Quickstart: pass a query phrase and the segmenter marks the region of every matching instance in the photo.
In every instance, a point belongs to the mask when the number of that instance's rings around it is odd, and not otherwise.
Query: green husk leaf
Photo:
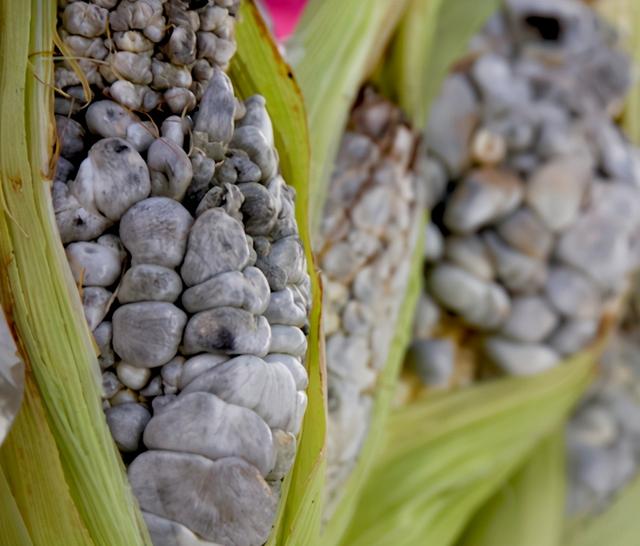
[[[448,394],[417,401],[396,411],[388,422],[385,449],[366,484],[343,545],[356,546],[406,546],[430,543],[446,546],[456,539],[473,510],[493,492],[500,482],[491,478],[497,474],[510,475],[504,470],[515,468],[542,437],[560,425],[591,379],[596,354],[596,349],[577,355],[551,371],[532,377],[502,379]]]
[[[308,343],[307,366],[309,373],[308,404],[299,441],[295,465],[283,484],[279,512],[269,545],[288,545],[308,544],[318,531],[322,512],[325,459],[326,417],[326,373],[324,359],[324,343],[321,331],[321,288],[311,249],[309,230],[309,136],[303,98],[290,68],[283,60],[258,11],[252,2],[243,2],[240,11],[240,21],[236,29],[238,49],[230,68],[230,76],[242,98],[258,92],[266,98],[266,105],[272,120],[283,176],[296,190],[296,212],[300,234],[304,245],[312,284],[313,299]]]
[[[635,66],[634,74],[635,78],[626,100],[622,121],[622,125],[626,134],[636,145],[640,145],[640,78],[638,78],[638,70],[640,66],[640,4],[635,0],[600,0],[596,5],[599,11],[617,27],[620,32],[624,44],[631,55]]]
[[[408,0],[369,0],[365,6],[358,0],[310,0],[307,4],[295,33],[287,45],[287,56],[293,67],[305,100],[309,123],[311,148],[310,197],[313,206],[310,212],[312,240],[316,238],[336,154],[352,105],[361,85],[383,51],[387,41],[397,22],[404,12]]]
[[[80,298],[72,277],[57,230],[50,197],[50,166],[54,134],[53,111],[53,39],[56,27],[56,3],[40,0],[0,3],[0,94],[0,205],[4,213],[0,218],[0,298],[3,307],[15,326],[14,330],[34,378],[58,452],[70,494],[91,539],[98,546],[137,546],[150,543],[147,532],[129,487],[121,460],[106,424],[100,400],[99,371],[94,344],[84,319]],[[22,473],[31,475],[40,453],[24,454]],[[46,490],[49,484],[38,485]]]
[[[469,41],[487,19],[500,6],[500,0],[411,0],[393,43],[388,67],[383,68],[391,95],[410,117],[415,127],[422,130],[426,125],[431,104],[439,92],[440,86],[452,63],[464,54]]]
[[[640,535],[640,521],[637,514],[640,503],[640,474],[618,494],[619,495],[605,511],[591,518],[585,517],[577,518],[568,522],[565,529],[564,539],[561,545],[566,546],[636,546]]]
[[[0,466],[0,512],[1,516],[0,529],[0,544],[4,544],[18,546],[34,546],[32,542],[14,498],[12,494],[3,471]]]
[[[23,521],[34,546],[48,546],[56,543],[59,537],[64,537],[65,546],[88,546],[96,544],[90,537],[87,529],[70,494],[57,447],[52,433],[48,425],[43,405],[36,387],[31,377],[27,375],[24,401],[16,422],[6,441],[0,449],[0,468],[19,511],[19,518]],[[9,513],[2,512],[0,528],[11,525]],[[9,545],[13,542],[0,542]]]
[[[331,518],[324,529],[317,544],[322,546],[339,545],[347,529],[355,510],[363,488],[372,471],[376,459],[382,446],[386,424],[390,414],[390,409],[403,359],[411,337],[413,316],[418,299],[422,289],[423,237],[424,215],[419,215],[416,228],[417,234],[413,251],[411,268],[404,298],[395,327],[395,334],[390,347],[386,363],[378,379],[372,415],[366,440],[359,454],[357,464],[343,487],[342,496]]]
[[[494,495],[474,516],[458,546],[491,546],[502,544],[513,546],[561,546],[561,542],[565,504],[565,467],[564,428],[559,428],[544,439],[534,450],[525,463]]]

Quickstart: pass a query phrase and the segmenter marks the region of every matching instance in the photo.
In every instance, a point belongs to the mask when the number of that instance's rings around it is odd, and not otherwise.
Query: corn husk
[[[37,438],[37,427],[49,426],[55,446],[49,450],[58,457],[69,494],[92,541],[96,544],[129,546],[148,544],[146,531],[128,486],[121,461],[110,436],[101,407],[95,349],[83,317],[82,307],[59,240],[50,200],[50,168],[54,131],[52,107],[52,59],[56,17],[55,3],[34,0],[30,2],[4,2],[0,10],[3,26],[0,36],[0,88],[4,97],[0,109],[0,181],[4,214],[0,222],[0,258],[3,263],[0,297],[4,308],[14,322],[16,335],[28,366],[28,381],[33,381],[42,400],[43,413],[25,422],[27,433]],[[27,451],[26,443],[15,448],[25,450],[20,458],[3,462],[4,473],[9,479],[24,474],[38,483],[38,487],[25,488],[33,497],[18,505],[23,513],[39,503],[45,504],[49,487],[64,489],[54,474],[43,476],[23,462],[34,463],[41,453]],[[52,526],[46,523],[42,533],[50,538],[48,544],[55,543]],[[40,484],[38,479],[51,480],[51,484]],[[69,526],[77,525],[69,513]],[[62,517],[67,510],[59,509]]]
[[[400,17],[404,14],[407,0],[370,0],[364,8],[362,2],[339,0],[311,0],[307,3],[295,33],[287,44],[287,55],[304,96],[310,131],[311,154],[309,191],[311,202],[310,219],[313,241],[321,218],[329,180],[340,141],[340,137],[346,124],[350,109],[363,81],[375,65]]]
[[[17,546],[33,546],[32,542],[14,498],[12,494],[3,471],[0,468],[0,506],[3,516],[3,523],[0,527],[0,540],[4,544],[14,544]]]
[[[463,55],[468,42],[500,4],[499,0],[485,0],[481,2],[470,0],[411,0],[392,43],[389,62],[381,68],[388,92],[392,96],[411,118],[415,127],[423,129],[426,125],[431,104],[438,94],[441,83],[453,63]]]
[[[279,512],[273,533],[268,544],[306,544],[317,534],[322,507],[322,486],[324,475],[326,420],[326,376],[320,314],[322,297],[320,283],[311,252],[308,209],[309,203],[309,140],[306,115],[302,95],[290,68],[282,58],[257,9],[252,3],[244,2],[241,7],[236,31],[238,50],[232,61],[229,73],[238,92],[244,98],[258,92],[264,96],[273,124],[276,143],[280,156],[280,165],[283,175],[296,190],[296,211],[300,235],[305,247],[311,280],[313,297],[306,365],[309,373],[308,404],[299,441],[295,466],[283,485]]]
[[[458,546],[487,546],[501,544],[513,546],[561,546],[561,541],[565,500],[565,465],[563,428],[553,432],[541,441],[535,448],[524,464],[474,516]]]
[[[541,439],[559,426],[591,380],[595,353],[583,353],[572,358],[563,365],[535,377],[502,379],[452,393],[429,396],[397,410],[388,422],[384,452],[376,464],[370,480],[366,484],[343,544],[353,546],[437,544],[443,546],[453,543],[472,514],[524,460]]]

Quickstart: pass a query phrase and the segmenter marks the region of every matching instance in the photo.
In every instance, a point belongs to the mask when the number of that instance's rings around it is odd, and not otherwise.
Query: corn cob
[[[568,424],[566,438],[568,453],[567,467],[569,484],[567,510],[570,517],[591,516],[607,507],[612,498],[637,475],[640,464],[640,429],[638,425],[640,417],[640,362],[638,358],[638,346],[640,339],[638,328],[637,285],[629,306],[620,327],[613,336],[602,357],[598,378],[585,397]]]
[[[426,290],[418,309],[409,362],[428,386],[441,387],[464,384],[485,373],[529,374],[543,371],[589,345],[618,315],[623,294],[628,289],[630,272],[638,266],[638,237],[640,233],[640,153],[628,143],[613,122],[630,81],[629,60],[617,47],[612,32],[589,8],[574,0],[550,1],[512,0],[473,41],[470,55],[447,80],[432,110],[425,141],[430,154],[428,206],[434,211],[426,232]],[[493,368],[479,369],[478,355],[490,362]]]
[[[403,121],[398,108],[366,88],[360,103],[353,109],[348,128],[343,137],[330,186],[321,230],[322,234],[318,257],[324,281],[324,321],[326,340],[328,378],[328,419],[327,515],[331,514],[339,497],[339,489],[353,469],[368,431],[378,381],[387,361],[394,328],[407,285],[413,251],[417,238],[420,213],[416,165],[417,137]]]
[[[296,438],[306,404],[305,335],[311,290],[294,214],[294,193],[279,174],[271,122],[262,96],[239,102],[224,71],[235,49],[234,22],[238,0],[187,2],[180,0],[104,0],[96,3],[72,2],[61,5],[59,15],[62,60],[56,64],[56,118],[60,153],[52,192],[56,218],[71,269],[80,288],[87,321],[99,348],[107,423],[128,467],[129,479],[141,507],[155,546],[185,544],[260,545],[267,541],[275,514],[280,484],[295,458]]]

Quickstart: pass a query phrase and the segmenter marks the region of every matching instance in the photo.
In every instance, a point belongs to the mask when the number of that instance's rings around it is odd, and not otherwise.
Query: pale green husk
[[[366,485],[342,546],[381,546],[389,544],[400,546],[415,546],[426,543],[446,546],[453,543],[471,515],[500,485],[525,458],[542,438],[560,425],[591,379],[596,350],[576,356],[554,369],[534,377],[502,379],[448,394],[433,396],[413,403],[396,411],[388,422],[386,448]]]
[[[564,428],[561,427],[545,438],[534,449],[520,469],[504,483],[494,495],[474,516],[458,546],[494,546],[500,544],[512,546],[562,546],[563,517],[565,508],[565,465]]]

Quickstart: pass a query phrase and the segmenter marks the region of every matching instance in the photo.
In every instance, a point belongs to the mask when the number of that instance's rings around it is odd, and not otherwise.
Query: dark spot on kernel
[[[114,152],[119,154],[125,151],[126,150],[128,150],[128,146],[127,145],[118,143],[114,147]]]
[[[222,327],[216,333],[212,340],[212,344],[213,348],[220,350],[232,350],[234,346],[234,337],[232,332],[226,328]]]

